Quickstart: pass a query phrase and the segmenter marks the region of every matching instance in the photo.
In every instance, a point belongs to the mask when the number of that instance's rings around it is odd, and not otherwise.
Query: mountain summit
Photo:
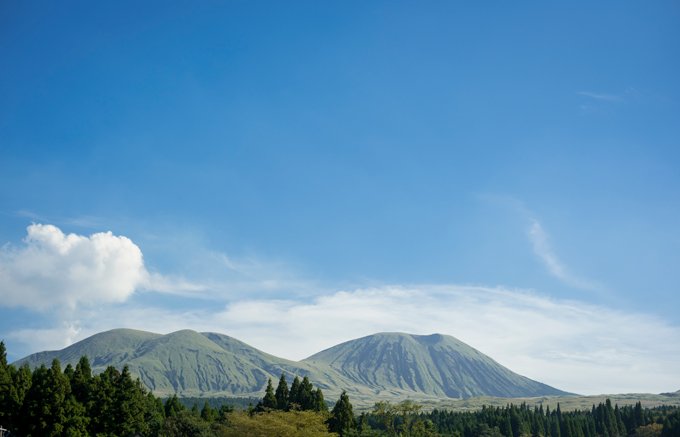
[[[464,398],[479,396],[514,397],[525,397],[551,395],[563,395],[567,393],[517,374],[502,366],[489,357],[453,337],[439,334],[427,335],[415,335],[400,333],[380,333],[346,342],[313,355],[302,361],[320,367],[327,366],[350,380],[369,387],[377,392],[388,391],[423,393],[439,397]]]
[[[569,394],[514,373],[478,351],[453,337],[437,334],[424,336],[399,333],[381,333],[342,343],[297,362],[273,356],[226,335],[183,330],[165,335],[127,329],[117,329],[94,335],[59,351],[40,352],[20,360],[15,364],[27,363],[31,366],[48,365],[55,357],[65,364],[75,365],[81,356],[88,356],[95,372],[103,371],[109,364],[119,368],[125,365],[158,395],[203,396],[260,396],[269,378],[276,380],[283,372],[291,381],[294,376],[308,376],[311,382],[329,395],[336,396],[343,390],[360,399],[405,399],[466,398],[476,396],[524,397]]]

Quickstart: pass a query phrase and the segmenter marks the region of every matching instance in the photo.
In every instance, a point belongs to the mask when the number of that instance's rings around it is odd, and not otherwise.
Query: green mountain
[[[56,357],[63,363],[75,365],[82,355],[89,356],[94,372],[101,372],[110,364],[119,368],[125,365],[159,396],[175,394],[188,397],[225,396],[261,396],[270,377],[275,383],[283,372],[290,383],[295,376],[306,376],[328,396],[335,397],[344,389],[355,399],[368,401],[380,399],[394,400],[407,398],[423,400],[434,400],[444,398],[465,398],[482,395],[515,397],[562,395],[566,393],[513,373],[481,353],[452,337],[439,335],[423,336],[392,333],[382,333],[343,343],[298,362],[275,357],[226,335],[184,330],[165,335],[127,329],[118,329],[94,335],[59,351],[40,352],[18,361],[17,366],[26,363],[33,367],[49,363]]]
[[[295,376],[308,376],[315,385],[330,393],[341,393],[339,387],[351,387],[352,383],[328,368],[320,369],[306,363],[300,363],[276,357],[263,352],[229,336],[215,333],[200,333],[189,330],[183,330],[165,335],[127,329],[116,329],[94,335],[62,350],[36,353],[16,362],[17,366],[27,362],[32,368],[44,364],[49,365],[54,358],[58,358],[64,366],[68,364],[75,366],[81,356],[89,356],[94,373],[102,372],[109,364],[119,368],[127,365],[132,373],[140,378],[145,385],[161,396],[176,394],[187,397],[216,396],[261,396],[270,377],[275,383],[283,372],[291,382]]]
[[[478,396],[523,397],[554,395],[566,395],[567,393],[517,374],[502,366],[487,356],[453,337],[436,334],[427,336],[398,333],[380,333],[343,343],[313,355],[302,361],[320,367],[327,366],[349,379],[372,389],[378,394],[384,391],[405,394],[423,394],[451,398],[466,398]]]

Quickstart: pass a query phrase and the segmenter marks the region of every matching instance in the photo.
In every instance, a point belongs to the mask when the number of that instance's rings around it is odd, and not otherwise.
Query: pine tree
[[[504,436],[513,436],[512,424],[511,421],[510,416],[508,412],[505,412],[503,422],[501,426],[501,431]]]
[[[296,375],[291,385],[289,396],[289,404],[288,408],[291,410],[299,410],[301,406],[301,402],[300,396],[301,386],[300,379]]]
[[[21,413],[24,420],[20,427],[20,434],[48,436],[54,436],[70,434],[77,435],[86,433],[84,426],[86,422],[84,409],[71,399],[69,381],[61,370],[59,360],[54,359],[49,370],[43,365],[34,371],[32,377],[32,384],[25,398]]]
[[[76,366],[71,381],[71,390],[76,399],[85,406],[89,411],[89,406],[91,399],[91,395],[93,380],[91,367],[87,356],[82,356]]]
[[[551,437],[561,437],[560,423],[559,422],[556,416],[552,415],[550,422],[550,433]]]
[[[364,431],[368,431],[370,428],[370,426],[368,422],[368,418],[366,413],[362,412],[359,417],[357,423],[357,430],[360,435],[364,433]]]
[[[634,421],[633,423],[634,429],[640,426],[648,425],[645,422],[642,408],[640,400],[635,404],[633,417]]]
[[[65,433],[65,422],[67,421],[66,412],[66,404],[70,391],[70,385],[65,375],[62,373],[60,363],[58,359],[54,359],[48,374],[47,383],[47,397],[44,399],[45,405],[49,411],[47,418],[49,424],[48,435],[61,435]]]
[[[12,379],[10,371],[10,366],[8,366],[6,354],[6,348],[4,342],[0,340],[0,425],[8,426],[12,416],[12,409],[10,395],[12,384]]]
[[[331,412],[331,416],[328,421],[329,429],[331,432],[335,432],[342,436],[344,436],[356,428],[356,420],[353,413],[353,407],[349,400],[347,393],[344,390]]]
[[[69,381],[70,382],[73,377],[74,371],[73,366],[69,363],[68,363],[63,372],[63,373],[67,378]]]
[[[72,393],[67,399],[64,408],[64,412],[66,419],[64,422],[64,429],[62,435],[73,436],[84,436],[88,435],[87,429],[90,419],[84,406],[76,400]]]
[[[328,406],[325,402],[323,394],[320,388],[316,388],[316,389],[312,391],[313,407],[313,411],[324,412],[328,412]]]
[[[605,434],[612,436],[618,436],[618,429],[615,412],[612,406],[611,401],[608,397],[605,401]]]
[[[202,409],[200,415],[202,419],[208,422],[212,422],[216,420],[217,416],[217,411],[211,407],[207,401],[205,401]]]
[[[6,408],[5,412],[9,413],[3,420],[3,425],[12,431],[18,431],[21,425],[22,418],[21,411],[23,405],[27,394],[31,387],[32,383],[32,373],[28,364],[24,364],[16,371],[13,366],[9,366],[10,373],[12,381],[10,391],[6,396],[7,403],[2,409]]]
[[[43,400],[47,394],[47,375],[48,371],[44,364],[34,370],[31,377],[32,384],[26,395],[21,408],[20,416],[21,420],[18,424],[18,435],[39,435],[46,434],[47,430],[47,422],[43,417]]]
[[[395,411],[393,405],[388,401],[379,401],[374,404],[373,411],[373,415],[377,417],[382,424],[389,435],[396,434],[395,425]]]
[[[175,416],[185,409],[185,408],[179,401],[176,395],[174,395],[167,399],[164,406],[165,414],[166,417],[171,417]]]
[[[89,429],[91,434],[112,434],[117,427],[115,415],[116,401],[116,384],[120,374],[114,367],[110,366],[94,378],[92,385],[90,416],[91,420]]]
[[[143,434],[147,429],[145,421],[145,392],[138,380],[134,380],[131,375],[128,366],[125,366],[115,382],[115,402],[113,411],[117,424],[115,435],[126,435]]]
[[[314,410],[315,406],[312,391],[313,387],[307,376],[305,376],[302,381],[300,385],[299,403],[302,411],[310,410]]]
[[[278,410],[288,410],[289,396],[289,390],[287,382],[284,374],[282,372],[275,394],[276,402]]]
[[[270,378],[267,385],[264,398],[262,400],[262,406],[266,409],[270,410],[272,409],[276,409],[277,405],[277,401],[272,384],[271,378]]]
[[[147,392],[145,396],[145,409],[144,420],[148,428],[148,436],[158,436],[165,419],[164,406],[162,400],[154,396],[152,392]]]

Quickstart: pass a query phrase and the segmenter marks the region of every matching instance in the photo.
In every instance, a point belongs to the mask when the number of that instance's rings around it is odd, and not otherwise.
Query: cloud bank
[[[232,304],[225,311],[215,315],[215,324],[224,327],[241,338],[276,354],[294,358],[300,358],[342,341],[382,331],[401,331],[419,334],[443,333],[455,336],[519,373],[569,391],[588,394],[622,392],[667,391],[680,385],[680,376],[677,371],[680,360],[680,330],[648,315],[624,313],[573,301],[554,300],[531,292],[498,288],[456,286],[383,287],[340,292],[318,298],[310,304],[285,301],[245,301]]]
[[[398,331],[419,334],[441,333],[455,336],[516,372],[564,390],[584,394],[675,391],[680,384],[680,328],[648,315],[618,311],[574,301],[556,300],[526,290],[456,285],[420,285],[416,286],[386,286],[337,292],[305,301],[281,299],[253,299],[236,301],[214,309],[179,310],[172,308],[135,306],[131,302],[116,311],[93,313],[77,321],[78,331],[74,337],[74,322],[59,325],[65,339],[78,340],[107,329],[126,327],[166,333],[185,328],[226,333],[274,355],[298,360],[341,342],[382,331]]]

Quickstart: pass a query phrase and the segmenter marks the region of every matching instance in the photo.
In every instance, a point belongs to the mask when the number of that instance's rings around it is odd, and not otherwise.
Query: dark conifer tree
[[[8,367],[11,378],[11,385],[8,393],[4,394],[6,404],[2,408],[6,414],[1,424],[12,431],[16,431],[20,428],[22,419],[21,411],[27,394],[31,387],[32,383],[32,373],[28,365],[24,364],[18,370],[11,366]]]
[[[67,421],[66,412],[66,406],[67,400],[70,394],[70,385],[68,380],[61,370],[59,359],[54,359],[47,375],[47,396],[43,399],[44,405],[43,411],[47,414],[42,415],[48,424],[48,435],[60,435],[65,434],[65,422]]]
[[[10,368],[7,362],[5,342],[0,341],[0,425],[9,426],[9,424],[12,420],[12,413],[13,409],[10,395],[13,383]]]
[[[185,408],[180,402],[176,395],[174,395],[166,400],[164,408],[166,417],[171,417],[175,416],[185,409]]]
[[[91,366],[87,357],[82,356],[76,366],[71,381],[71,389],[76,399],[81,403],[89,410],[89,405],[91,401],[91,396],[93,381]]]
[[[550,422],[550,433],[551,437],[561,437],[561,432],[559,420],[555,414],[554,413],[551,417]]]
[[[277,399],[276,399],[272,383],[271,378],[270,378],[267,385],[264,398],[262,400],[262,406],[266,409],[276,409],[277,405]]]
[[[69,362],[63,372],[64,376],[66,376],[69,381],[70,384],[70,382],[73,377],[74,371],[73,367]]]
[[[614,409],[614,417],[615,417],[617,433],[622,435],[627,433],[626,432],[626,428],[623,422],[620,409],[619,408],[617,404]]]
[[[154,396],[152,392],[147,392],[145,396],[145,409],[144,420],[147,426],[147,435],[152,436],[158,436],[165,419],[164,405],[161,399]]]
[[[635,405],[634,409],[633,420],[633,429],[634,429],[641,426],[647,425],[646,421],[644,419],[643,411],[642,409],[641,402],[638,401]]]
[[[300,385],[299,403],[301,410],[314,410],[315,408],[313,395],[312,391],[313,387],[307,376],[305,376],[302,381]]]
[[[205,401],[202,409],[200,415],[202,419],[208,422],[212,422],[216,420],[218,415],[217,411],[211,407],[207,401]]]
[[[90,416],[91,418],[90,429],[92,434],[110,434],[117,428],[116,419],[114,414],[116,398],[116,384],[120,374],[114,367],[110,366],[94,378],[92,385],[92,391],[91,395],[92,403]]]
[[[288,410],[289,396],[289,390],[287,382],[284,374],[282,372],[275,394],[276,402],[277,406],[276,408],[284,411]]]
[[[506,412],[504,415],[504,418],[500,428],[503,435],[506,436],[513,436],[512,424],[511,419],[509,413]]]
[[[323,394],[320,388],[317,388],[312,391],[313,407],[313,411],[324,412],[328,412],[328,406],[325,401]]]
[[[611,403],[611,399],[606,399],[605,404],[604,410],[604,414],[605,434],[612,436],[618,436],[618,430],[616,418],[614,410]]]
[[[356,422],[353,411],[352,405],[346,392],[344,390],[336,403],[331,412],[331,416],[328,421],[329,429],[332,432],[338,433],[341,437],[346,435],[356,428]]]
[[[145,434],[147,431],[147,426],[145,420],[146,405],[145,392],[139,381],[132,378],[128,366],[124,366],[123,370],[119,375],[115,382],[115,401],[113,407],[113,412],[117,425],[115,434],[120,435],[126,435]]]
[[[301,406],[301,401],[300,397],[301,387],[300,379],[296,375],[290,387],[289,400],[289,409],[294,410],[299,410]]]
[[[225,404],[221,405],[217,413],[217,420],[220,422],[224,423],[228,422],[228,414],[233,412],[233,407]]]
[[[358,420],[357,421],[357,430],[360,435],[370,430],[370,426],[368,421],[368,417],[366,413],[362,412],[359,416]]]
[[[70,393],[70,385],[68,380],[61,370],[59,361],[54,359],[49,370],[43,365],[34,371],[31,379],[33,384],[26,395],[22,408],[22,422],[19,427],[20,434],[48,436],[69,435],[84,435],[86,431],[86,420],[84,408],[73,399]]]
[[[47,376],[48,370],[44,364],[34,370],[31,377],[32,384],[27,393],[21,408],[20,415],[21,419],[18,425],[19,435],[39,435],[47,433],[47,421],[43,419],[42,403],[47,394]]]

